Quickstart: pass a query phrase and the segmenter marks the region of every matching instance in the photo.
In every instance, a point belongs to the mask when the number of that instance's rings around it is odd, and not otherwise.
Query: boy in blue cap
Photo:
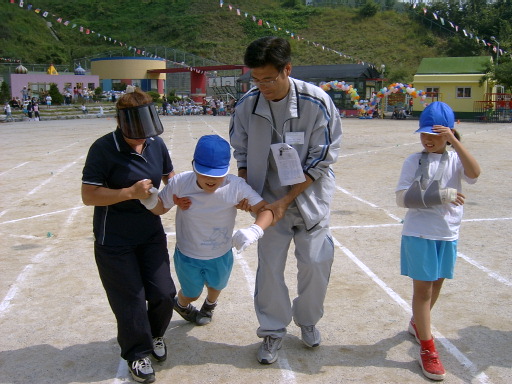
[[[242,178],[228,173],[231,155],[229,143],[217,135],[207,135],[200,138],[196,146],[192,164],[194,170],[176,175],[158,194],[156,188],[149,198],[141,201],[154,214],[161,215],[169,211],[174,204],[172,196],[188,197],[191,203],[189,209],[176,211],[176,246],[174,256],[175,268],[181,287],[173,308],[186,320],[202,326],[211,322],[212,316],[222,289],[226,287],[233,264],[232,245],[240,252],[263,235],[263,231],[272,223],[273,215],[270,210],[261,210],[266,203]],[[257,215],[255,223],[248,228],[238,230],[232,238],[237,211],[236,206],[242,199],[247,199],[253,213]],[[199,297],[206,284],[208,294],[199,312],[191,303]]]
[[[460,142],[458,133],[454,129],[455,116],[452,109],[444,102],[434,102],[427,106],[420,116],[419,130],[423,151],[409,156],[404,162],[396,191],[397,205],[408,208],[403,225],[401,245],[401,274],[413,278],[412,317],[409,324],[409,331],[420,345],[419,363],[425,376],[434,380],[444,380],[445,370],[439,358],[431,331],[431,310],[436,302],[445,278],[452,279],[457,253],[457,243],[465,198],[461,191],[461,181],[465,180],[469,184],[474,184],[480,174],[480,168],[476,160]],[[453,150],[447,151],[447,145],[451,145]]]

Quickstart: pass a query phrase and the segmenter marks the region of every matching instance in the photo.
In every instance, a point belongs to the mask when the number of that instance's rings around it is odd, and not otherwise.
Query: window
[[[471,88],[469,87],[459,87],[457,88],[456,89],[456,97],[459,98],[471,98]]]
[[[425,90],[428,96],[433,97],[437,97],[437,95],[439,92],[439,88],[437,87],[426,87]]]

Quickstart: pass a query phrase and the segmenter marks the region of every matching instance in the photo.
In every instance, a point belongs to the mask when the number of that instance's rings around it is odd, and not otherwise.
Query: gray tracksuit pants
[[[312,229],[307,232],[302,218],[296,206],[292,204],[287,211],[285,216],[274,226],[268,228],[258,244],[258,266],[254,299],[256,313],[260,326],[256,332],[259,337],[270,335],[274,337],[283,337],[286,333],[286,328],[290,323],[292,318],[297,325],[315,325],[323,315],[323,305],[325,297],[334,255],[334,248],[328,225],[330,220],[328,216]],[[291,302],[288,289],[285,282],[284,273],[289,247],[294,240],[297,265],[298,296]]]

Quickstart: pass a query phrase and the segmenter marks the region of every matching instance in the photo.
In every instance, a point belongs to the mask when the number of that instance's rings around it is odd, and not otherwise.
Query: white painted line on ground
[[[356,196],[339,186],[336,186],[336,189],[361,202],[370,206],[371,207],[382,211],[388,216],[396,221],[400,222],[403,220],[387,210],[379,207],[376,205],[370,202]]]
[[[362,225],[340,226],[332,226],[329,228],[334,229],[348,229],[371,228],[381,228],[386,227],[401,226],[402,224],[403,223],[399,223],[395,224],[382,224]],[[488,218],[472,219],[462,220],[463,224],[465,222],[473,222],[496,221],[507,221],[512,220],[512,218]]]
[[[358,152],[351,153],[347,154],[341,154],[340,153],[339,158],[351,157],[352,156],[363,155],[371,153],[371,154],[379,152],[386,151],[390,149],[395,149],[396,147],[405,146],[416,145],[420,143],[419,141],[415,141],[417,142],[399,144],[392,146],[385,147],[373,150],[369,150]]]
[[[126,360],[125,360],[121,358],[119,362],[117,373],[115,378],[112,383],[115,384],[124,384],[133,382],[128,378],[131,377]]]
[[[410,315],[412,314],[411,306],[403,299],[391,288],[384,282],[368,267],[360,260],[347,248],[340,243],[333,237],[334,244],[351,260],[379,286],[399,305]],[[432,326],[432,331],[437,341],[443,344],[444,348],[457,359],[457,361],[467,368],[479,383],[484,384],[490,384],[491,382],[486,374],[478,371],[478,368],[459,350],[439,332]]]
[[[29,192],[28,191],[28,195],[32,195],[40,189],[45,185],[52,180],[52,178],[62,173],[72,166],[74,165],[86,155],[82,155],[76,160],[68,164],[61,168],[50,177],[45,180],[37,185],[34,189]]]
[[[489,277],[498,281],[510,287],[512,287],[512,281],[511,281],[486,267],[480,264],[474,260],[461,253],[458,252],[457,255],[464,260],[484,272],[488,274]]]
[[[254,273],[247,262],[243,256],[243,253],[239,253],[234,249],[233,248],[233,252],[235,259],[242,269],[245,279],[247,283],[248,292],[251,298],[255,297],[254,296],[255,279],[255,275]]]
[[[361,225],[341,226],[331,226],[330,228],[331,230],[338,229],[350,229],[369,228],[380,228],[389,227],[402,226],[401,222],[396,224],[385,224],[365,225]]]
[[[43,258],[53,250],[54,246],[55,245],[51,244],[46,247],[43,251],[35,255],[32,259],[29,264],[27,264],[20,274],[17,277],[15,282],[11,286],[9,290],[4,298],[0,304],[0,317],[6,314],[10,306],[12,301],[22,286],[27,277],[33,268],[34,265],[40,263]],[[74,209],[69,216],[61,232],[64,232],[71,225],[75,215],[78,211],[78,209]]]
[[[491,221],[505,221],[512,220],[512,218],[507,217],[504,217],[500,218],[489,218],[471,219],[467,219],[461,221],[463,222],[472,222]]]
[[[1,173],[0,172],[0,176],[2,176],[7,173],[18,168],[23,166],[31,162],[29,161],[27,162],[25,162],[18,165],[5,171]]]
[[[36,218],[48,216],[62,213],[62,212],[78,210],[87,206],[83,205],[79,206],[56,211],[54,211],[42,214],[27,217],[1,222],[0,221],[0,225],[8,224],[28,220],[34,219]]]
[[[233,252],[237,263],[241,266],[247,285],[251,298],[254,297],[255,277],[254,273],[247,262],[243,256],[243,253],[237,253],[235,249]],[[296,383],[296,378],[294,373],[282,348],[279,353],[278,363],[283,382],[288,384],[292,384]]]

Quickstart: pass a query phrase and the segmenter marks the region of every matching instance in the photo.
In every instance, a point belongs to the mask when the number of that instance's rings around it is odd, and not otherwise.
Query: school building
[[[492,56],[479,56],[475,57],[455,57],[423,58],[413,79],[415,90],[424,90],[427,94],[426,102],[442,101],[450,105],[454,111],[457,119],[474,120],[485,120],[489,117],[494,120],[494,113],[489,114],[489,110],[498,111],[498,104],[510,101],[510,95],[503,93],[493,82],[481,81],[487,70],[488,65],[492,63]],[[418,116],[424,110],[424,106],[419,99],[414,99],[413,115]]]
[[[91,72],[99,77],[103,91],[111,91],[116,89],[115,85],[122,83],[139,87],[142,91],[152,91],[157,92],[162,95],[165,94],[165,85],[166,77],[164,73],[154,73],[149,71],[156,70],[164,70],[166,67],[166,60],[162,58],[138,57],[111,57],[91,59]]]

